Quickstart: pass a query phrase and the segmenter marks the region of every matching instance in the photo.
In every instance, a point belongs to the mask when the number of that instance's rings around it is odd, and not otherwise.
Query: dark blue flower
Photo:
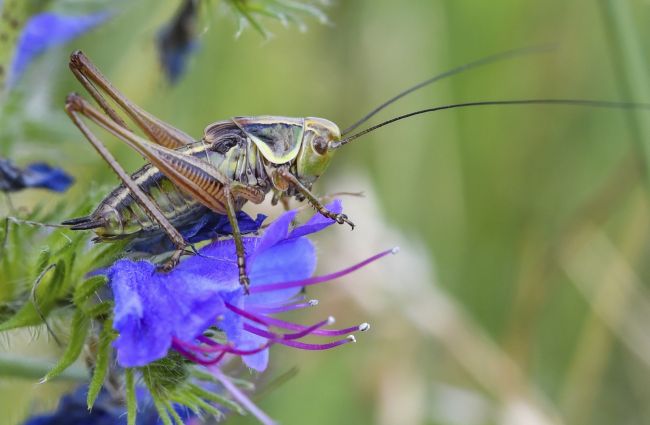
[[[141,366],[163,357],[171,347],[198,364],[215,365],[227,354],[240,355],[249,367],[262,372],[268,363],[268,347],[276,343],[303,349],[327,349],[355,340],[348,334],[369,328],[366,324],[338,330],[321,329],[332,322],[331,317],[310,327],[283,321],[270,315],[310,306],[315,302],[305,301],[301,293],[303,287],[328,280],[350,272],[391,252],[386,251],[346,270],[326,276],[310,278],[316,267],[315,247],[305,236],[333,224],[332,220],[316,215],[304,225],[290,228],[297,212],[291,211],[282,215],[269,226],[261,237],[245,237],[244,242],[247,254],[247,271],[251,280],[250,295],[245,293],[239,282],[234,243],[232,239],[215,242],[201,249],[198,255],[188,258],[167,274],[158,273],[154,264],[144,261],[119,260],[107,272],[115,300],[114,325],[119,334],[115,344],[118,362],[124,367]],[[324,344],[310,344],[298,340],[307,335],[334,336],[346,335],[345,338]],[[336,201],[327,208],[335,212],[341,212],[341,203]],[[290,333],[271,332],[270,327],[288,330]],[[224,333],[205,332],[213,326]]]
[[[74,182],[73,178],[60,168],[56,168],[44,163],[34,163],[29,165],[22,169],[16,166],[8,159],[0,158],[0,191],[11,192],[18,191],[27,188],[42,188],[58,192],[63,192]]]
[[[70,16],[55,13],[48,12],[31,16],[20,35],[9,74],[7,83],[9,87],[14,85],[27,68],[30,62],[38,55],[50,48],[64,44],[102,23],[110,16],[110,12],[101,12],[84,15]]]
[[[198,208],[192,217],[188,218],[189,225],[177,228],[185,240],[191,243],[195,243],[210,239],[215,239],[220,236],[232,235],[232,228],[226,215],[214,213],[207,208]],[[166,252],[172,251],[175,247],[172,241],[163,233],[154,237],[148,236],[142,239],[136,239],[130,243],[127,248],[128,251],[144,252],[152,254],[160,254]],[[266,218],[264,214],[258,214],[255,220],[243,211],[238,211],[237,216],[240,232],[244,234],[256,232],[260,227]]]
[[[179,9],[171,20],[160,32],[157,39],[157,45],[160,62],[165,73],[169,81],[173,83],[184,73],[189,56],[196,48],[198,44],[196,40],[198,7],[198,0],[184,0]]]
[[[87,386],[82,386],[73,392],[63,396],[56,410],[51,413],[31,417],[22,425],[127,425],[127,419],[126,408],[122,401],[114,399],[106,390],[102,389],[92,409],[88,410],[86,396],[88,390]],[[152,402],[148,391],[138,387],[138,425],[162,425],[162,422]],[[175,405],[174,409],[186,424],[190,424],[195,415],[185,408]]]

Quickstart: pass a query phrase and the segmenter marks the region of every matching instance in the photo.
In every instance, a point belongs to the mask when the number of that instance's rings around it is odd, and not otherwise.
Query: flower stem
[[[648,65],[644,60],[644,53],[641,41],[643,39],[637,27],[634,14],[629,3],[625,1],[611,0],[600,0],[599,4],[614,67],[618,77],[619,90],[624,98],[633,101],[637,99],[647,100],[650,96],[650,80],[647,75],[649,70]],[[628,116],[628,124],[642,162],[646,189],[650,191],[650,124],[648,124],[647,115],[639,111],[632,111]]]

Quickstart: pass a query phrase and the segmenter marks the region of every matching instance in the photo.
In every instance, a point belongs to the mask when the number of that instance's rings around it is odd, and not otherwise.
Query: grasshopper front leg
[[[336,221],[337,223],[342,224],[347,223],[353,230],[355,226],[353,222],[348,219],[347,215],[339,213],[335,213],[328,210],[309,189],[302,184],[299,179],[286,169],[280,169],[278,172],[281,178],[282,178],[297,189],[318,212],[322,215]]]
[[[246,272],[246,266],[245,249],[243,244],[242,235],[238,225],[238,221],[236,215],[235,200],[233,194],[233,189],[230,184],[223,187],[226,200],[226,213],[232,228],[232,233],[236,249],[238,272],[239,270],[239,280],[244,289],[244,291],[248,296],[249,290],[250,281]]]

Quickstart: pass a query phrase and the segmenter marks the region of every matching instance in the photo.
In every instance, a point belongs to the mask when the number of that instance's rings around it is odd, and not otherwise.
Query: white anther
[[[312,299],[308,301],[308,305],[311,306],[315,306],[319,304],[319,300],[315,299]]]
[[[333,316],[329,316],[327,320],[327,325],[331,325],[335,323],[336,320],[335,319]]]
[[[368,331],[370,328],[370,324],[368,323],[363,323],[358,326],[358,330],[362,332]]]
[[[356,343],[357,342],[355,336],[353,335],[349,335],[345,338],[348,340],[353,343]]]
[[[392,254],[396,254],[400,251],[400,247],[399,246],[395,246],[397,247],[392,248],[391,252]]]

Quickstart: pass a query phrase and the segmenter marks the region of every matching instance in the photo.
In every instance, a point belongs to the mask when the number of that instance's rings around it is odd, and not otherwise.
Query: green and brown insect
[[[122,184],[110,193],[89,216],[69,220],[62,223],[76,230],[92,229],[96,234],[95,241],[106,242],[127,238],[146,239],[166,234],[177,249],[162,268],[168,271],[176,264],[189,245],[178,229],[190,224],[200,216],[211,212],[228,216],[237,252],[240,283],[248,287],[243,241],[236,214],[246,202],[261,203],[272,190],[274,203],[292,197],[309,202],[319,213],[340,223],[355,227],[346,215],[328,211],[311,191],[312,186],[326,170],[336,150],[347,143],[381,127],[420,114],[453,108],[494,105],[557,104],[627,109],[632,108],[650,109],[648,104],[570,99],[493,100],[452,104],[425,109],[396,117],[343,138],[381,110],[407,94],[443,78],[489,63],[549,49],[534,47],[503,52],[458,67],[417,84],[385,102],[342,132],[336,124],[323,118],[293,118],[276,116],[237,117],[207,125],[201,139],[197,140],[146,112],[130,101],[111,84],[82,52],[71,54],[70,67],[73,73],[101,108],[103,112],[76,94],[68,95],[65,108],[71,119],[121,179]],[[87,127],[82,116],[113,134],[143,156],[149,162],[132,175],[127,174],[101,142]],[[110,105],[104,95],[108,95],[130,118],[146,137],[142,137],[131,131],[125,122]]]

